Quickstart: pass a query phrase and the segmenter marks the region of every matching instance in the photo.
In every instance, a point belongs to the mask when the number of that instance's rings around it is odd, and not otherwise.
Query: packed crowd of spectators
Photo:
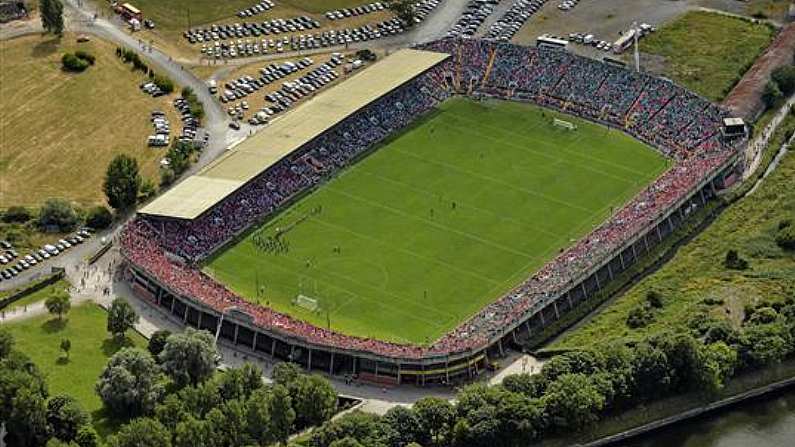
[[[523,47],[507,43],[470,39],[447,39],[423,45],[423,49],[446,52],[452,57],[361,110],[261,174],[204,215],[192,221],[161,220],[141,215],[125,229],[122,245],[128,260],[182,295],[196,298],[220,310],[234,305],[252,315],[261,327],[282,329],[309,342],[350,349],[362,349],[388,356],[410,358],[479,349],[510,326],[545,306],[548,301],[580,283],[583,273],[612,257],[630,239],[645,232],[658,219],[689,196],[704,178],[716,171],[733,155],[736,149],[721,140],[719,130],[724,113],[719,107],[671,82],[556,50]],[[512,290],[429,347],[396,344],[348,336],[313,326],[246,301],[191,266],[255,222],[275,212],[286,202],[339,170],[383,139],[404,127],[455,93],[530,101],[622,129],[651,145],[674,160],[676,164],[595,230]],[[185,264],[173,262],[165,253],[177,254],[189,261]]]

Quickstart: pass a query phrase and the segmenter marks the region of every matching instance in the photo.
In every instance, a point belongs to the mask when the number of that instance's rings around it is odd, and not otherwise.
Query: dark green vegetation
[[[127,346],[145,346],[145,340],[139,335],[134,333],[122,339],[113,339],[107,336],[105,331],[106,313],[98,306],[91,304],[75,306],[63,320],[46,315],[3,325],[3,328],[12,334],[16,341],[16,349],[28,356],[43,374],[50,395],[67,394],[75,398],[82,408],[91,414],[94,424],[100,432],[106,433],[113,428],[102,409],[101,401],[94,391],[94,385],[107,360],[121,348]],[[71,345],[68,361],[64,359],[60,344],[63,339],[69,339]]]
[[[491,447],[539,445],[568,446],[594,439],[592,435],[616,433],[602,429],[603,423],[612,428],[631,428],[631,421],[645,418],[650,407],[657,415],[676,407],[686,410],[720,397],[725,390],[742,391],[743,385],[751,375],[763,376],[767,369],[777,370],[781,361],[791,364],[795,350],[795,299],[778,306],[758,305],[739,329],[699,328],[688,331],[660,333],[630,345],[601,343],[582,350],[561,354],[550,359],[538,374],[519,374],[506,377],[501,385],[489,387],[481,384],[467,386],[458,392],[454,404],[435,398],[423,398],[411,408],[393,408],[382,417],[358,413],[350,414],[325,424],[294,444],[309,447],[344,446],[371,446],[402,447],[414,442],[422,446],[445,447]],[[656,298],[652,296],[649,300],[653,308]]]
[[[320,326],[328,325],[344,333],[401,342],[430,343],[512,287],[600,222],[666,168],[667,161],[647,147],[617,131],[520,103],[455,100],[443,104],[440,110],[303,199],[209,263],[206,270],[244,296]],[[564,131],[549,124],[554,115],[576,123],[577,131]],[[317,301],[319,308],[311,311],[311,301],[301,306],[292,303],[299,293]]]
[[[747,20],[701,11],[694,11],[687,13],[641,41],[641,51],[664,57],[666,62],[665,75],[686,87],[714,101],[719,101],[726,95],[773,39],[774,31],[770,26],[763,24],[754,24]]]
[[[795,258],[788,240],[792,233],[791,224],[795,218],[795,193],[790,186],[795,175],[795,159],[790,153],[751,196],[741,199],[722,213],[712,225],[691,242],[681,248],[671,261],[654,274],[643,280],[586,324],[561,338],[552,348],[584,348],[599,343],[617,340],[631,341],[674,328],[678,330],[720,324],[737,330],[749,318],[753,308],[762,304],[777,305],[792,297],[795,290]],[[770,143],[771,156],[795,128],[795,117],[789,115]],[[651,292],[661,296],[661,307],[653,309],[645,324],[638,325],[636,318]]]
[[[125,336],[113,321],[119,319],[91,303],[74,308],[67,317],[48,319],[41,317],[13,323],[0,329],[0,420],[7,421],[13,435],[6,440],[18,447],[39,446],[53,436],[66,443],[74,441],[81,447],[95,447],[97,439],[89,425],[93,425],[110,446],[177,446],[236,447],[244,445],[270,445],[276,442],[285,442],[290,434],[310,426],[322,424],[337,412],[337,396],[330,384],[320,377],[306,375],[296,365],[284,364],[275,367],[273,374],[274,385],[265,386],[259,368],[251,364],[221,372],[216,370],[220,358],[211,333],[192,329],[176,334],[162,333],[156,337],[159,355],[152,355],[139,335]],[[105,320],[112,336],[102,340]],[[113,307],[124,308],[117,299]]]

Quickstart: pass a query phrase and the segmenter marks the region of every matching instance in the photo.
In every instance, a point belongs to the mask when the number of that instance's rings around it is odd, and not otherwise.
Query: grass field
[[[354,335],[421,344],[433,341],[506,291],[604,219],[612,207],[618,207],[667,167],[667,161],[649,148],[619,132],[579,120],[575,133],[550,126],[551,112],[524,104],[504,102],[479,103],[468,100],[451,100],[441,106],[440,110],[300,201],[208,264],[206,270],[241,294],[256,300],[258,284],[265,297],[260,302],[319,325]],[[255,238],[275,235],[278,228],[289,250],[277,253],[256,248]],[[291,303],[298,293],[317,298],[321,309],[315,313]]]
[[[152,131],[149,115],[153,109],[165,110],[174,124],[176,115],[169,96],[154,99],[139,90],[138,85],[143,78],[139,72],[133,72],[114,55],[115,46],[94,37],[90,42],[77,44],[73,34],[68,33],[59,41],[51,37],[29,36],[4,41],[0,48],[0,96],[3,105],[0,133],[0,208],[16,205],[35,206],[52,197],[61,197],[85,205],[103,203],[102,181],[109,161],[118,153],[128,153],[137,157],[143,175],[158,180],[159,161],[164,155],[165,151],[146,147],[146,138]],[[60,60],[64,52],[82,49],[96,55],[96,64],[82,73],[73,74],[62,71]]]
[[[586,347],[615,340],[634,341],[661,331],[683,327],[697,314],[706,314],[717,319],[724,319],[739,327],[744,317],[744,306],[762,301],[777,302],[792,296],[795,279],[795,254],[780,249],[774,238],[780,221],[795,218],[795,192],[790,188],[795,174],[795,157],[790,153],[752,196],[740,200],[726,210],[702,233],[691,242],[680,248],[676,255],[665,266],[636,285],[584,325],[560,337],[550,348],[571,348]],[[625,324],[630,311],[641,303],[650,289],[659,292],[663,297],[663,308],[655,312],[653,321],[648,326],[632,329]],[[724,267],[723,261],[729,249],[735,249],[751,266],[745,271],[731,270]],[[771,145],[777,150],[795,128],[795,117],[789,117],[775,136]]]
[[[46,300],[50,295],[59,290],[69,289],[70,285],[66,280],[60,280],[54,283],[24,297],[10,304],[2,310],[7,312],[22,308],[33,303]],[[17,292],[20,289],[8,290],[0,291],[0,299],[5,298]]]
[[[767,47],[774,37],[774,30],[767,25],[755,24],[745,20],[708,12],[694,11],[685,14],[656,32],[641,40],[640,48],[642,52],[665,57],[664,74],[688,88],[697,92],[714,101],[722,100],[763,50]]]
[[[94,391],[95,383],[107,361],[112,355],[124,346],[146,347],[146,340],[132,330],[124,342],[117,342],[108,337],[106,330],[106,311],[93,304],[83,304],[72,309],[62,322],[48,315],[8,324],[7,328],[14,336],[18,349],[28,355],[46,376],[50,395],[65,393],[71,395],[79,401],[85,410],[91,413],[96,428],[103,436],[113,429],[113,423],[103,414],[101,401]],[[59,346],[63,338],[70,339],[72,346],[69,360],[64,362]]]

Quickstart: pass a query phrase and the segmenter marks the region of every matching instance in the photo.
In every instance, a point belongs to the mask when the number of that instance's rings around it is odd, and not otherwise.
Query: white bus
[[[621,54],[632,46],[634,42],[636,30],[635,29],[631,29],[624,33],[619,39],[614,42],[612,49],[615,54]]]
[[[568,41],[546,35],[541,35],[543,36],[538,37],[536,43],[539,48],[543,47],[566,50],[568,46]]]

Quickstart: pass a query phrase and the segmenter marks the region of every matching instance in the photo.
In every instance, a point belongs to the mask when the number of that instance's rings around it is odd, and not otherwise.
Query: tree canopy
[[[107,169],[103,187],[109,205],[116,210],[126,210],[132,207],[136,204],[138,194],[142,181],[139,171],[137,160],[129,155],[123,154],[119,154],[111,160]]]
[[[159,356],[160,362],[164,371],[178,386],[195,385],[211,377],[220,361],[220,356],[215,345],[214,337],[209,332],[188,327],[184,332],[170,335],[167,339],[164,347]]]
[[[123,337],[127,330],[131,329],[138,322],[139,317],[129,303],[122,298],[115,298],[108,310],[107,321],[107,331],[111,333],[114,337],[120,338]]]

